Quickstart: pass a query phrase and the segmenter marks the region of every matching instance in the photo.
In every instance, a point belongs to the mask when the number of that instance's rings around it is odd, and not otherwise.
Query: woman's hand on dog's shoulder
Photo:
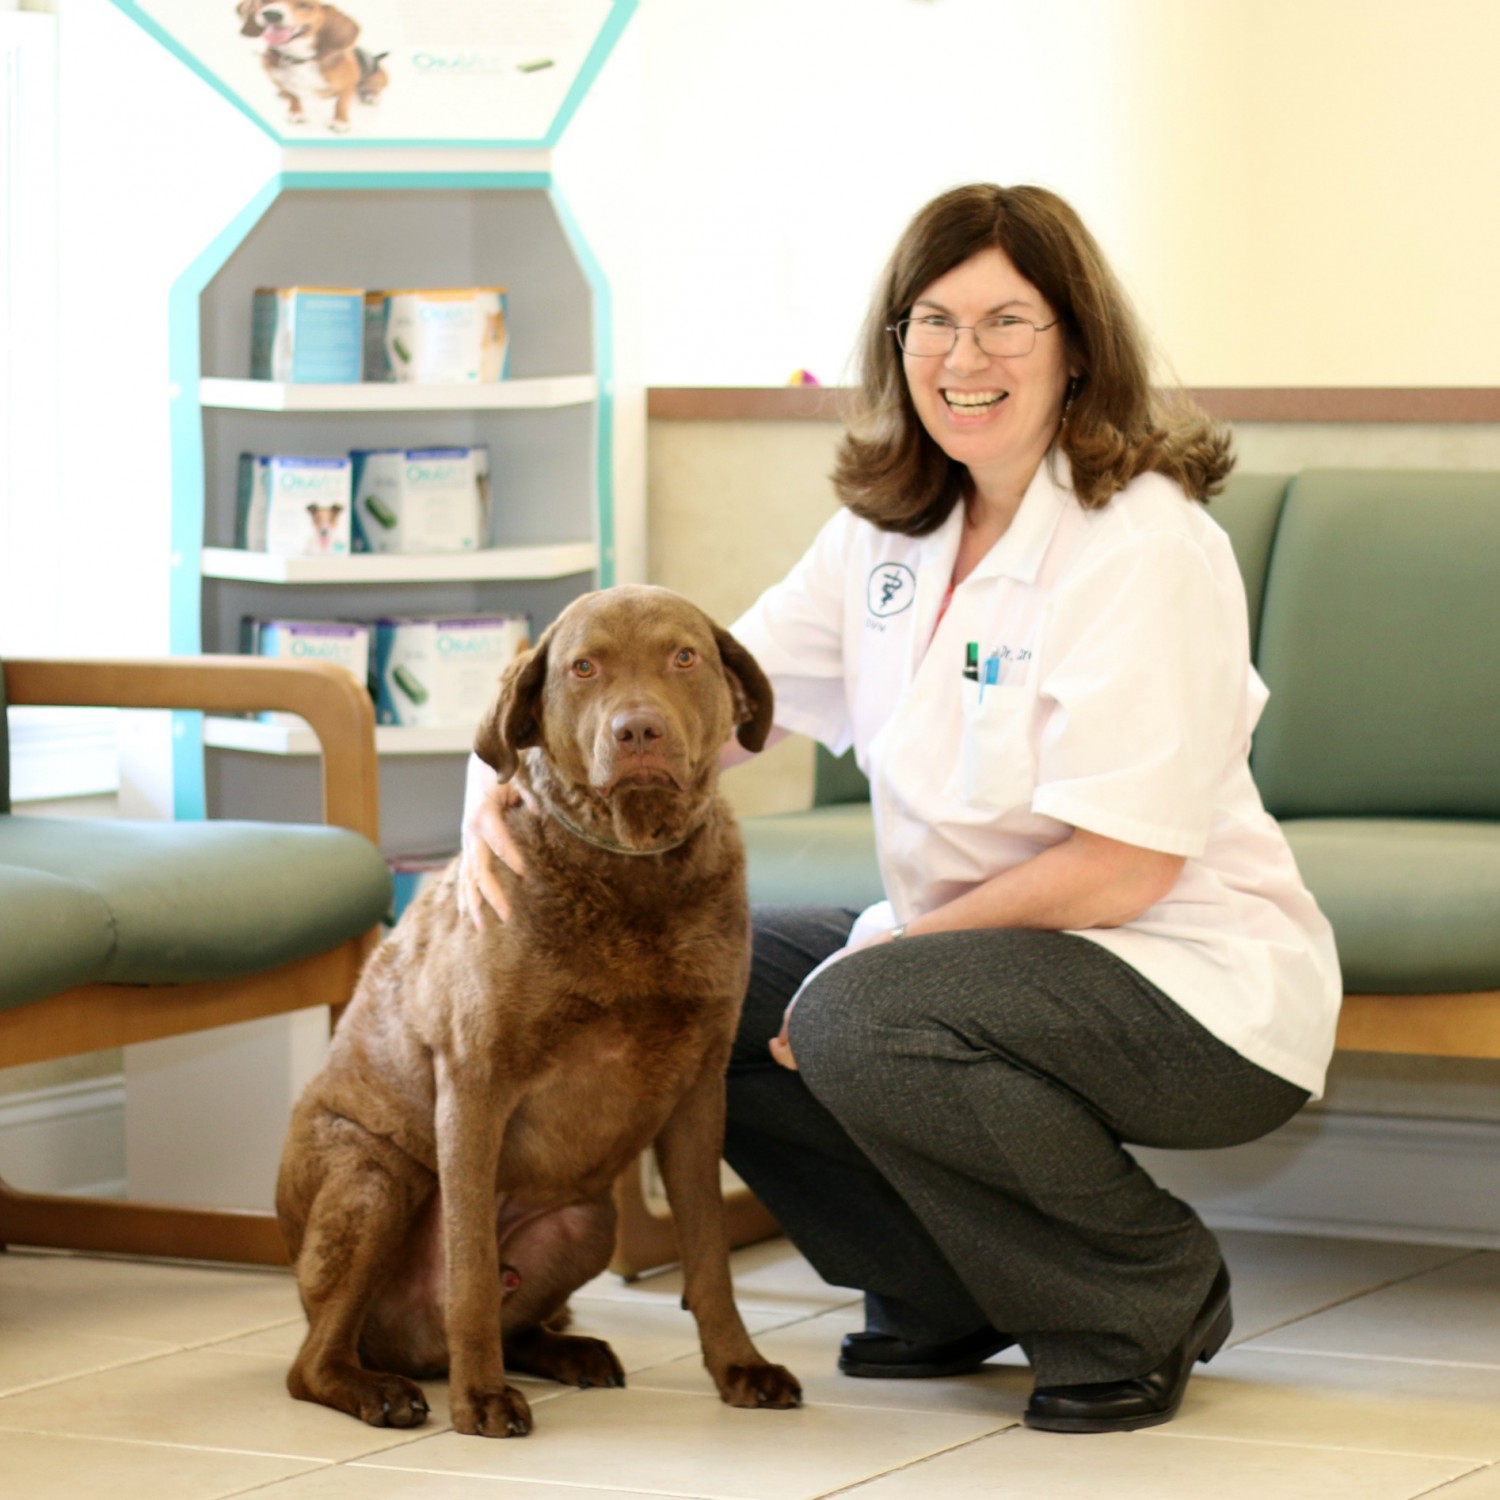
[[[494,772],[484,767],[488,779],[473,774],[472,767],[465,796],[460,863],[455,889],[461,914],[482,931],[490,910],[503,921],[509,919],[510,911],[497,872],[495,860],[501,861],[517,874],[524,874],[524,863],[507,827],[505,813],[523,800],[514,783],[494,781]]]

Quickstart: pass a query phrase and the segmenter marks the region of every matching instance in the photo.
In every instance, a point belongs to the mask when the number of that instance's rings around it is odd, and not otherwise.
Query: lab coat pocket
[[[963,801],[998,813],[1029,810],[1035,779],[1035,767],[1031,743],[1032,693],[1029,684],[982,684],[967,682],[963,684],[963,739],[959,767],[959,791]]]

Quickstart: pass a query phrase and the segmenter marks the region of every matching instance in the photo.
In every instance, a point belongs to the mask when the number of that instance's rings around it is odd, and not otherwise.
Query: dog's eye
[[[588,679],[594,677],[598,670],[594,662],[586,658],[574,660],[571,667],[572,674],[581,679]]]
[[[677,652],[674,661],[675,666],[682,669],[686,669],[695,665],[698,659],[698,653],[691,648],[684,647]]]

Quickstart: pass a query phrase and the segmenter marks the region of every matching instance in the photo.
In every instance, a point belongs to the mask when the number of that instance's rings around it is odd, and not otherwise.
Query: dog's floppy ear
[[[495,703],[477,728],[474,753],[494,770],[501,781],[510,780],[519,765],[519,751],[541,742],[541,701],[546,676],[549,629],[534,648],[519,653],[502,674]]]
[[[236,10],[243,23],[240,34],[247,37],[260,37],[265,29],[255,18],[261,0],[238,0]]]
[[[350,17],[330,6],[324,6],[324,19],[315,36],[315,49],[319,55],[345,50],[353,45],[359,33],[359,27]]]
[[[733,697],[737,739],[745,749],[756,753],[763,748],[772,726],[774,706],[774,694],[770,683],[754,658],[729,632],[715,624],[714,635]]]

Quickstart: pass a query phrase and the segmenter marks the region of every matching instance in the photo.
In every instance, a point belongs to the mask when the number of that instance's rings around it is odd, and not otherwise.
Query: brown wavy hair
[[[1099,508],[1142,472],[1159,472],[1176,480],[1190,497],[1205,502],[1221,489],[1233,462],[1228,430],[1212,421],[1186,394],[1153,390],[1148,347],[1126,296],[1087,228],[1066,201],[1044,188],[977,184],[951,190],[931,202],[913,218],[887,265],[869,310],[859,346],[860,380],[832,479],[843,504],[884,530],[922,536],[936,529],[970,488],[967,469],[944,454],[922,426],[909,392],[898,346],[889,326],[909,316],[916,297],[941,276],[983,250],[999,248],[1060,318],[1070,367],[1078,371],[1055,444],[1070,461],[1073,491],[1085,508]]]

